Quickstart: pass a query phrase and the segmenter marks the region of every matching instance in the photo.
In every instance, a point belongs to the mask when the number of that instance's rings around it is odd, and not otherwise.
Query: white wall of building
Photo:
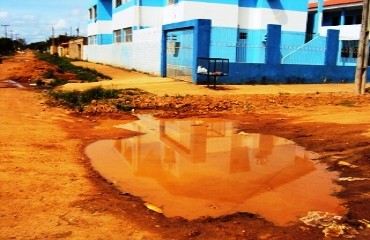
[[[218,4],[214,3],[210,4],[206,3],[198,2],[185,1],[183,5],[184,5],[184,16],[185,20],[189,20],[201,18],[199,16],[203,19],[212,19],[212,25],[219,27],[229,27],[238,28],[238,6],[229,4]],[[225,13],[227,13],[227,17],[225,17]]]
[[[88,27],[87,32],[88,36],[100,34],[112,34],[112,22],[110,21],[97,21],[97,22],[92,24],[88,24]]]
[[[320,30],[320,36],[327,36],[327,30],[329,29],[340,30],[340,37],[339,35],[340,40],[359,40],[360,36],[361,29],[361,25],[359,24],[357,25],[349,25],[335,26],[321,27]]]
[[[84,46],[84,54],[83,59],[87,61],[111,65],[128,69],[132,69],[157,75],[160,75],[161,51],[161,43],[162,35],[161,28],[149,28],[147,29],[137,30],[133,32],[133,42],[123,43],[117,43],[106,45],[90,45]]]
[[[140,25],[143,26],[149,26],[158,27],[162,25],[163,21],[163,8],[155,7],[141,7],[140,11]]]
[[[133,32],[133,44],[134,42],[133,51],[133,58],[132,62],[135,69],[140,71],[147,72],[153,74],[160,75],[161,59],[161,49],[162,31],[160,27],[150,28],[139,30]]]
[[[116,13],[112,15],[112,21],[113,29],[116,29],[114,30],[125,28],[134,26],[137,24],[135,20],[135,11],[136,7],[131,7]]]
[[[167,24],[184,21],[196,19],[212,19],[212,25],[219,27],[230,27],[237,28],[238,20],[238,6],[226,4],[209,3],[199,2],[185,1],[180,2],[180,3],[167,6],[163,8],[163,24]],[[228,13],[228,17],[225,17],[225,13]]]
[[[267,24],[274,24],[281,25],[283,31],[292,31],[305,32],[306,28],[307,14],[304,12],[291,11],[271,9],[266,9],[244,8],[239,8],[239,27],[243,29],[253,29],[257,30],[262,29],[267,29]]]

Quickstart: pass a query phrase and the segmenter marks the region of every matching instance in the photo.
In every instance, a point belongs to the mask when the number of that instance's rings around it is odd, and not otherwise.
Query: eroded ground
[[[0,150],[0,239],[55,239],[59,238],[74,239],[277,239],[337,239],[333,237],[325,238],[322,229],[305,225],[301,222],[285,227],[277,226],[251,213],[240,213],[214,219],[206,218],[190,221],[179,218],[167,218],[146,208],[140,199],[128,194],[122,194],[110,183],[101,178],[90,166],[90,162],[84,154],[85,147],[96,140],[124,138],[137,134],[123,129],[111,128],[118,122],[135,119],[130,113],[121,113],[114,108],[116,101],[101,102],[84,108],[82,113],[47,104],[48,96],[41,90],[32,89],[28,84],[38,79],[42,72],[51,67],[27,54],[4,60],[0,67],[0,109],[1,115]],[[190,117],[214,117],[240,120],[240,131],[272,134],[292,140],[307,149],[322,154],[320,160],[328,164],[331,170],[340,171],[341,177],[369,178],[370,142],[370,95],[358,96],[348,93],[268,94],[229,95],[211,94],[208,88],[206,94],[173,96],[169,94],[162,96],[152,94],[123,96],[118,101],[128,104],[138,112],[151,113],[159,117],[169,118]],[[339,238],[369,239],[370,232],[363,220],[370,220],[369,180],[338,182],[345,188],[337,195],[345,201],[348,212],[340,223],[347,227]],[[21,90],[3,81],[8,79],[16,80],[27,87]],[[339,163],[343,162],[357,166],[353,168]],[[125,72],[121,71],[121,78],[125,78]]]

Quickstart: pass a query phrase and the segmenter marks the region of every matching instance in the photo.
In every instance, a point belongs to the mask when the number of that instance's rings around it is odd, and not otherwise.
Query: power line
[[[11,25],[5,24],[0,26],[4,27],[5,37],[6,39],[7,37],[7,27]]]

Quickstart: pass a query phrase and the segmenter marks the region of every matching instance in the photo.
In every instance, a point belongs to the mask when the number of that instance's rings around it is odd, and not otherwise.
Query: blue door
[[[167,68],[167,77],[188,81],[192,81],[193,59],[193,45],[194,33],[193,29],[181,29],[167,32],[167,50],[166,54]]]

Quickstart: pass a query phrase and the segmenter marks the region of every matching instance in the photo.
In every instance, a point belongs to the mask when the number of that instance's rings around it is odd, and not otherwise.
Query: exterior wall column
[[[323,12],[324,0],[318,0],[318,4],[317,13],[315,14],[314,33],[318,34],[320,33],[321,25],[322,27]]]
[[[339,48],[339,35],[340,31],[338,30],[329,29],[327,32],[326,46],[325,59],[325,66],[335,66],[337,65],[337,61]]]
[[[266,46],[265,63],[268,64],[280,64],[281,62],[281,54],[280,50],[281,44],[281,25],[268,24],[267,29],[267,35]]]
[[[340,25],[342,25],[340,26],[345,25],[345,21],[346,11],[345,9],[342,9],[341,14],[340,21]]]

